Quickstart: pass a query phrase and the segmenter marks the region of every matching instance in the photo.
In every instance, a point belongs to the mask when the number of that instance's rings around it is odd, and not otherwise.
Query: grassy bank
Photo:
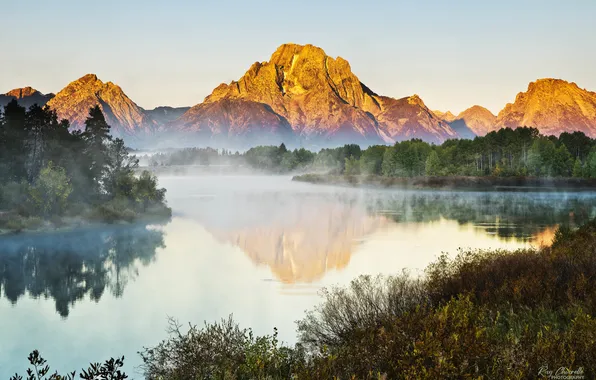
[[[388,177],[376,175],[343,175],[321,174],[305,174],[292,177],[292,181],[306,182],[310,183],[358,187],[363,186],[387,188],[454,190],[512,191],[596,191],[596,179],[572,178],[549,178],[527,177],[503,177],[439,176],[403,177]]]

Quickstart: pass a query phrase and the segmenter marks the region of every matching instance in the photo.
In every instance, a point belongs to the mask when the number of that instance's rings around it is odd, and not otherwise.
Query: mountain
[[[178,120],[172,122],[171,127],[180,130],[204,133],[206,129],[229,130],[228,126],[216,124],[227,120],[215,120],[213,112],[219,109],[227,109],[229,113],[228,119],[235,121],[232,130],[239,133],[247,128],[253,130],[262,121],[268,134],[272,131],[270,122],[288,123],[298,140],[313,143],[331,143],[337,145],[349,143],[374,144],[399,140],[413,136],[423,136],[439,142],[457,135],[450,127],[430,112],[418,97],[395,99],[379,96],[362,83],[352,72],[349,63],[341,57],[336,58],[328,57],[321,48],[309,45],[284,44],[275,51],[268,62],[255,62],[239,81],[219,85],[202,103],[192,108]],[[255,112],[249,116],[245,112]],[[221,101],[224,105],[218,106]]]
[[[580,131],[591,137],[596,137],[596,93],[579,88],[576,84],[558,79],[547,78],[538,80],[530,83],[526,92],[519,93],[516,97],[514,103],[507,104],[497,117],[496,128],[509,127],[514,128],[518,126],[529,126],[538,128],[543,135],[558,135],[563,132],[570,131]]]
[[[443,112],[438,110],[433,110],[435,111],[432,111],[438,118],[449,123],[456,119],[457,117],[450,111]]]
[[[103,112],[108,123],[112,128],[112,134],[119,137],[136,137],[140,134],[150,131],[156,127],[156,122],[149,116],[126,95],[119,86],[111,82],[103,83],[95,74],[88,74],[72,82],[56,94],[47,104],[57,112],[59,118],[68,119],[73,129],[82,129],[91,107],[99,105]]]
[[[43,94],[39,91],[30,87],[20,88],[14,89],[0,96],[0,107],[4,106],[14,99],[16,99],[21,106],[28,108],[34,104],[38,104],[40,106],[44,106],[48,101],[54,97],[54,94]]]
[[[376,117],[379,122],[380,129],[394,141],[400,141],[418,138],[428,142],[436,143],[440,143],[449,138],[456,138],[460,137],[447,123],[441,120],[431,111],[426,106],[418,95],[414,95],[406,98],[396,99],[380,96],[374,96],[380,106],[380,111],[376,113]]]
[[[150,110],[145,110],[145,114],[159,125],[162,125],[177,119],[190,109],[190,107],[175,107],[161,106]]]
[[[483,136],[492,131],[495,130],[496,116],[486,108],[476,105],[475,105],[462,112],[450,122],[451,127],[457,131],[463,137],[468,138],[472,138],[475,136]],[[471,135],[465,135],[469,132],[463,132],[468,130]]]
[[[213,102],[206,102],[191,108],[174,122],[178,132],[191,132],[194,136],[193,143],[199,139],[198,143],[218,147],[230,144],[248,146],[278,144],[293,140],[293,131],[287,120],[275,112],[266,104],[240,99],[223,99]]]

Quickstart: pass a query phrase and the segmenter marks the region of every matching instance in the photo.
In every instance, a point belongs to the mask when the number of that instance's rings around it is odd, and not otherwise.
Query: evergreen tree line
[[[541,136],[536,128],[521,127],[516,129],[505,128],[471,140],[465,139],[448,140],[439,146],[416,139],[396,143],[392,146],[377,145],[363,149],[355,143],[332,149],[323,149],[318,152],[312,152],[303,148],[290,150],[283,144],[279,146],[260,146],[252,148],[243,153],[216,150],[211,148],[192,148],[155,155],[148,161],[151,166],[185,165],[192,164],[208,165],[212,164],[245,165],[256,169],[273,172],[310,171],[329,171],[334,174],[356,175],[361,174],[395,177],[440,176],[511,176],[596,178],[596,140],[590,138],[581,132],[563,133],[559,136]]]
[[[156,178],[148,172],[143,172],[138,178],[134,174],[139,161],[129,153],[122,140],[111,136],[110,129],[99,106],[91,108],[83,131],[71,131],[68,120],[59,120],[55,111],[34,105],[27,109],[12,100],[0,115],[0,226],[12,230],[37,227],[51,221],[55,224],[66,216],[78,216],[93,217],[103,221],[132,220],[148,212],[157,212],[169,215],[170,211],[165,205],[165,189],[158,189]]]

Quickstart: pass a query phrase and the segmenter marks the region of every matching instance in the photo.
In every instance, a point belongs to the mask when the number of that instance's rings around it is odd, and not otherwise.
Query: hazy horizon
[[[239,79],[254,61],[267,61],[276,48],[284,43],[312,44],[323,48],[329,56],[346,58],[361,81],[377,93],[397,98],[418,94],[430,109],[458,113],[475,104],[484,106],[496,114],[532,81],[547,77],[564,79],[590,90],[596,89],[596,77],[590,74],[596,62],[596,51],[584,47],[585,36],[596,35],[596,26],[590,19],[596,10],[596,3],[581,1],[568,4],[551,1],[529,1],[519,4],[512,1],[489,4],[461,1],[445,4],[437,0],[414,3],[376,1],[363,7],[351,2],[329,2],[322,5],[308,0],[299,6],[263,0],[249,4],[233,1],[204,4],[188,4],[178,0],[166,4],[154,1],[121,3],[111,0],[90,4],[69,0],[43,4],[28,0],[3,4],[0,20],[7,30],[19,31],[17,39],[4,32],[0,39],[4,48],[0,61],[0,93],[16,88],[30,86],[45,93],[58,91],[72,81],[88,73],[96,73],[101,80],[117,83],[141,108],[150,109],[159,106],[192,106],[201,102],[217,85]]]

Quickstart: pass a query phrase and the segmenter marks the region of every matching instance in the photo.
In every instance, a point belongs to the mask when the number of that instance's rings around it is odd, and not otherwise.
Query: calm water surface
[[[90,362],[118,355],[125,355],[126,371],[134,378],[140,378],[136,368],[140,364],[137,352],[144,346],[154,345],[166,336],[167,316],[185,322],[215,321],[230,314],[244,327],[252,327],[257,334],[271,333],[276,325],[283,341],[295,343],[295,321],[320,301],[317,294],[321,287],[347,283],[359,274],[398,273],[405,268],[416,276],[443,251],[455,255],[459,248],[500,248],[513,249],[549,243],[558,224],[578,225],[596,215],[596,193],[504,193],[365,190],[320,186],[291,182],[289,177],[229,176],[164,177],[159,182],[168,189],[168,201],[174,212],[173,220],[165,225],[118,227],[58,234],[0,237],[0,379],[16,372],[24,373],[28,353],[36,347],[56,370],[78,369]]]

